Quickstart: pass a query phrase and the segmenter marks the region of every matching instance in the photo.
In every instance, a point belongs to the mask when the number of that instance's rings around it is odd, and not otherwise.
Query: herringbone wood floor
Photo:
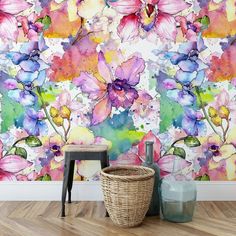
[[[66,206],[67,217],[63,218],[60,217],[60,202],[0,202],[0,236],[74,236],[78,235],[85,236],[153,236],[227,236],[236,236],[236,202],[198,202],[193,222],[182,224],[178,224],[162,221],[157,217],[147,217],[140,227],[125,229],[120,228],[113,225],[110,219],[105,217],[105,209],[102,202],[75,202]]]

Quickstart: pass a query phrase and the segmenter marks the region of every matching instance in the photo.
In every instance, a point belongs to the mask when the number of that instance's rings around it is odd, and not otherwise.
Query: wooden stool
[[[61,217],[65,217],[65,208],[66,194],[68,189],[68,203],[71,203],[71,191],[73,183],[73,179],[74,169],[75,160],[100,160],[102,169],[108,166],[109,166],[109,158],[107,152],[107,146],[105,145],[68,145],[65,147],[64,162],[64,174],[62,192],[62,204]]]

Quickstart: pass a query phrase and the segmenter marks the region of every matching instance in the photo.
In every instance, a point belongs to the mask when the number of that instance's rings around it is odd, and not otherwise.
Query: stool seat
[[[66,145],[64,149],[65,152],[100,152],[107,151],[108,147],[105,145]]]
[[[64,174],[62,190],[62,205],[61,216],[64,217],[65,215],[65,206],[66,194],[68,190],[68,203],[71,203],[71,192],[73,184],[73,180],[75,161],[80,160],[78,161],[85,160],[96,160],[100,161],[102,169],[109,166],[109,158],[107,154],[108,147],[105,145],[93,144],[95,145],[66,145],[64,149]]]

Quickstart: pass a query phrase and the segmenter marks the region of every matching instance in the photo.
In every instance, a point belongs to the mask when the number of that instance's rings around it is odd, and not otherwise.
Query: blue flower
[[[186,89],[175,89],[171,90],[168,90],[167,92],[167,96],[176,102],[183,106],[189,106],[193,104],[196,100],[195,95],[190,91]]]
[[[47,134],[48,129],[46,124],[43,119],[44,119],[44,115],[41,111],[37,112],[33,109],[31,108],[27,110],[25,116],[23,123],[23,126],[25,130],[26,130],[29,135],[40,136],[38,135],[43,135]]]
[[[18,79],[25,79],[24,76],[28,77],[28,75],[30,72],[32,73],[37,71],[46,69],[47,68],[47,64],[41,59],[40,58],[40,53],[46,50],[48,47],[46,46],[44,38],[43,38],[41,34],[38,41],[31,41],[24,44],[22,46],[19,52],[11,52],[7,54],[7,57],[10,58],[13,63],[13,64],[18,65],[21,67],[20,74],[18,75]]]
[[[38,71],[31,73],[24,77],[24,80],[19,80],[17,76],[16,79],[18,80],[11,79],[7,79],[4,83],[6,88],[9,89],[8,94],[9,97],[14,100],[18,102],[24,106],[30,106],[34,105],[37,101],[37,96],[33,90],[36,86],[42,86],[46,77],[46,72],[47,71],[43,70],[39,72]]]
[[[170,60],[173,65],[178,65],[181,71],[190,74],[195,71],[203,70],[204,69],[208,67],[199,59],[199,53],[206,49],[206,45],[205,47],[202,37],[198,37],[198,41],[191,41],[181,44],[178,50],[178,52],[170,52],[166,53],[166,57],[170,59]]]
[[[168,79],[164,81],[164,86],[167,90],[168,88],[167,95],[167,96],[177,102],[183,106],[189,106],[193,105],[196,100],[196,97],[192,91],[193,88],[197,86],[201,86],[205,76],[205,74],[204,70],[202,70],[198,72],[194,72],[190,74],[185,74],[187,73],[178,70],[175,76],[175,79]]]
[[[193,110],[194,109],[187,108],[186,107],[185,112],[182,122],[182,127],[184,131],[185,131],[187,135],[197,136],[198,135],[203,135],[206,130],[206,127],[204,122],[203,121],[203,116],[201,113],[201,112]]]
[[[173,80],[168,79],[168,86],[165,86],[168,90],[166,95],[183,106],[190,106],[194,104],[196,100],[194,93],[192,92],[193,88],[202,84],[205,76],[205,70],[207,67],[199,58],[199,53],[206,48],[203,41],[200,36],[197,41],[193,41],[195,42],[190,41],[179,46],[178,52],[172,52],[166,53],[166,57],[170,59],[171,63],[175,65],[178,65],[179,69],[177,71]],[[164,83],[165,85],[165,80]]]
[[[24,44],[21,48],[19,52],[11,52],[7,54],[7,55],[15,65],[19,65],[21,69],[18,72],[16,76],[16,83],[15,80],[11,79],[5,81],[5,85],[9,90],[8,94],[10,98],[11,98],[25,106],[30,106],[34,105],[37,101],[37,97],[33,90],[36,86],[42,86],[46,77],[46,70],[48,66],[40,57],[40,53],[47,49],[44,39],[41,34],[38,41],[31,41]]]

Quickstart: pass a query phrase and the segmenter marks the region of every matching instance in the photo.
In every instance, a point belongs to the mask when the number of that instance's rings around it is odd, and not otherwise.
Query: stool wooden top
[[[107,149],[109,148],[105,145],[91,144],[93,145],[66,145],[64,151],[67,152],[101,152],[109,150]]]

